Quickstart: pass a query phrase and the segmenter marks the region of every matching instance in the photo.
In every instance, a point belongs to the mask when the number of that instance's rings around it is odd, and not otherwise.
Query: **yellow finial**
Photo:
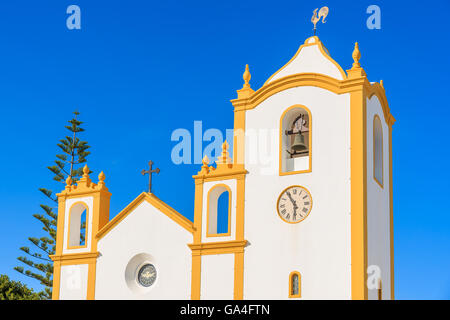
[[[361,57],[361,52],[360,54],[358,42],[355,42],[355,46],[352,55],[354,61],[352,69],[353,68],[360,68],[360,64],[359,61]]]
[[[209,164],[209,158],[207,156],[206,154],[202,160],[202,162],[203,166],[201,167],[205,167],[206,165],[206,168]]]
[[[68,176],[66,180],[66,182],[67,186],[71,186],[73,181],[72,180],[71,176]]]
[[[105,175],[103,171],[98,175],[98,177],[99,181],[103,182],[105,179]]]
[[[383,80],[380,80],[380,84],[382,88],[384,88],[384,84]]]
[[[210,170],[209,163],[209,158],[205,155],[202,160],[202,166],[200,172],[199,170],[199,175],[200,173],[203,174],[208,174]]]
[[[245,83],[244,82],[243,88],[250,88],[250,86],[249,82],[251,78],[251,75],[249,71],[249,67],[248,64],[246,64],[245,71],[243,75],[243,79]]]
[[[82,176],[88,176],[88,175],[90,171],[87,165],[88,164],[86,164],[83,169],[83,171],[84,175]]]
[[[229,146],[229,145],[226,140],[225,140],[223,144],[222,145],[223,152],[226,152],[228,150]]]
[[[226,139],[222,145],[222,153],[218,158],[216,162],[218,164],[228,164],[232,161],[231,160],[229,156],[228,150],[229,146]]]

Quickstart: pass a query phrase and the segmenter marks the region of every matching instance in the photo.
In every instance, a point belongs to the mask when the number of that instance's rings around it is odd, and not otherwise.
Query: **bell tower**
[[[244,196],[245,176],[247,172],[242,165],[232,163],[228,152],[229,144],[225,141],[222,146],[222,153],[216,162],[216,167],[209,165],[209,160],[205,155],[201,170],[193,177],[195,182],[194,236],[193,243],[188,245],[192,251],[192,272],[191,299],[243,299],[243,281],[244,249],[247,243],[244,237]],[[223,232],[218,231],[218,199],[223,193],[228,193],[228,228]]]
[[[58,209],[56,251],[51,258],[54,262],[53,293],[52,299],[95,299],[95,292],[96,263],[98,255],[96,234],[109,220],[109,203],[111,195],[105,185],[105,176],[103,172],[98,175],[99,183],[93,183],[89,176],[90,169],[85,164],[82,177],[75,185],[69,175],[66,181],[66,187],[61,193],[57,194],[58,200]]]

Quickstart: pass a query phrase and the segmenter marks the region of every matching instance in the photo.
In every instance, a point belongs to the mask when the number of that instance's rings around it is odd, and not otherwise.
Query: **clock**
[[[145,264],[140,268],[138,273],[137,280],[140,285],[145,287],[149,287],[154,284],[154,283],[156,279],[156,273],[157,275],[156,268],[151,264]]]
[[[277,204],[277,208],[278,214],[282,220],[288,223],[296,223],[300,222],[306,218],[309,214],[311,210],[312,206],[312,198],[310,192],[306,188],[299,186],[291,186],[283,190],[278,199]]]

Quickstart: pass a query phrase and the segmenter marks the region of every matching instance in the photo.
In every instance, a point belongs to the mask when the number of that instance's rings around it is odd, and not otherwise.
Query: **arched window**
[[[209,192],[207,197],[208,201],[207,224],[207,237],[221,236],[229,236],[231,229],[231,190],[227,185],[223,184],[219,184],[211,188]]]
[[[282,115],[280,121],[280,166],[279,170],[280,175],[292,174],[312,171],[311,170],[311,149],[312,145],[311,118],[311,113],[306,107],[299,105],[294,105],[286,110]]]
[[[297,271],[292,271],[289,277],[289,298],[300,298],[301,296],[301,274]]]
[[[375,115],[373,122],[373,164],[374,178],[377,183],[383,188],[383,134],[381,121],[378,115]]]
[[[87,234],[88,210],[87,206],[81,202],[77,202],[70,207],[69,214],[69,221],[68,248],[82,248],[87,246],[87,240],[86,238]]]

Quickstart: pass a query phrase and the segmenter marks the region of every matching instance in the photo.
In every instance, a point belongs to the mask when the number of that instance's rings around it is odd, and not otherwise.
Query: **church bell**
[[[302,152],[306,150],[307,150],[307,146],[306,146],[303,134],[302,135],[300,131],[298,134],[295,134],[293,144],[292,142],[292,147],[293,151],[298,152]]]

